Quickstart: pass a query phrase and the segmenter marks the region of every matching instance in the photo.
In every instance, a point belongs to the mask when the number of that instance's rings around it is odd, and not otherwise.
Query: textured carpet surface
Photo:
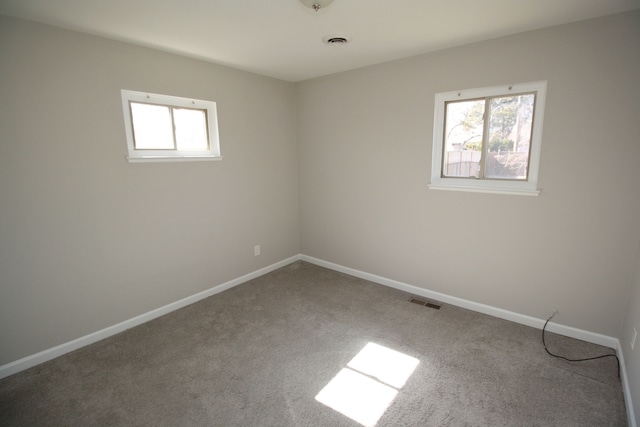
[[[0,381],[0,426],[74,425],[217,426],[613,426],[627,425],[622,391],[614,358],[573,364],[547,356],[542,346],[539,330],[444,304],[440,311],[408,302],[408,294],[303,262],[298,262],[155,320]],[[548,347],[568,357],[586,357],[613,352],[609,349],[548,333]],[[370,342],[387,349],[401,359],[383,358],[362,369],[352,362]],[[418,363],[402,384],[394,384],[379,370],[396,372],[407,358]],[[331,383],[344,370],[352,376],[367,380],[364,390],[346,383]],[[338,411],[315,399],[324,388],[342,393],[333,398]],[[375,392],[379,385],[391,398],[379,404]],[[360,404],[360,416],[349,412]]]

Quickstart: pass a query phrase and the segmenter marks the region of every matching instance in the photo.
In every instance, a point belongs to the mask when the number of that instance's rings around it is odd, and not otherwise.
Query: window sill
[[[428,189],[434,190],[457,191],[469,192],[484,193],[496,194],[509,195],[532,196],[537,196],[541,193],[539,190],[517,189],[506,189],[483,187],[485,188],[479,188],[459,186],[454,186],[434,185],[430,184]]]
[[[170,162],[183,162],[206,161],[219,161],[224,158],[221,156],[212,156],[203,155],[199,156],[150,156],[132,157],[128,156],[127,159],[129,163],[137,163]]]

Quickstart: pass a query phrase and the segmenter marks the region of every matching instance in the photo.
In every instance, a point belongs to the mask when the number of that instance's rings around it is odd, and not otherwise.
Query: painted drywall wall
[[[296,144],[295,135],[295,88],[292,84],[170,54],[0,16],[0,365],[58,345],[236,278],[299,253]],[[120,92],[121,88],[217,101],[223,161],[215,162],[128,164]],[[255,244],[261,244],[261,256],[253,257]]]
[[[640,336],[636,336],[634,348],[631,348],[631,342],[635,331],[640,335],[640,252],[639,250],[636,266],[636,270],[634,279],[626,310],[622,333],[620,337],[620,342],[623,353],[629,384],[631,396],[633,400],[633,406],[636,419],[636,423],[640,425]]]
[[[297,88],[302,253],[309,256],[461,298],[544,319],[558,308],[557,323],[618,337],[634,269],[640,217],[638,119],[640,91],[640,13],[634,12],[487,41],[303,82]],[[548,82],[539,182],[541,196],[531,197],[428,190],[431,160],[434,95],[439,92],[542,80]]]

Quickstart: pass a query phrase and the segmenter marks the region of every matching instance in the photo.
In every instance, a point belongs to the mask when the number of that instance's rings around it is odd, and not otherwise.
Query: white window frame
[[[537,196],[540,192],[537,186],[541,146],[541,142],[547,81],[532,82],[439,93],[435,95],[433,143],[432,150],[432,161],[430,189],[437,190],[463,191],[518,195]],[[444,177],[442,173],[445,124],[445,106],[447,102],[487,97],[506,96],[513,94],[532,92],[536,93],[528,169],[528,175],[526,180],[506,180],[448,177]]]
[[[187,98],[121,89],[122,104],[128,152],[127,160],[131,163],[139,162],[192,161],[213,161],[222,159],[220,152],[217,117],[216,102]],[[208,150],[192,151],[173,149],[166,150],[140,149],[135,148],[132,118],[130,102],[136,102],[174,107],[194,108],[206,111],[209,146]]]

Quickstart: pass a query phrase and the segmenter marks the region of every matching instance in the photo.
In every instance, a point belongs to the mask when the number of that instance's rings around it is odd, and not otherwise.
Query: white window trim
[[[546,92],[546,81],[534,82],[447,92],[435,94],[433,143],[432,150],[432,161],[430,189],[439,190],[478,192],[500,194],[535,196],[539,195],[540,191],[537,187],[541,146],[541,140]],[[445,102],[450,101],[491,96],[509,95],[509,93],[526,93],[528,92],[536,92],[534,115],[528,171],[528,179],[524,181],[488,180],[469,178],[448,178],[442,176],[443,143],[445,111]]]
[[[219,143],[216,102],[201,100],[121,89],[122,104],[128,152],[127,160],[131,163],[145,162],[208,161],[222,160]],[[203,109],[207,111],[209,143],[209,149],[205,151],[161,150],[135,150],[131,112],[129,104],[130,101],[173,106]]]

